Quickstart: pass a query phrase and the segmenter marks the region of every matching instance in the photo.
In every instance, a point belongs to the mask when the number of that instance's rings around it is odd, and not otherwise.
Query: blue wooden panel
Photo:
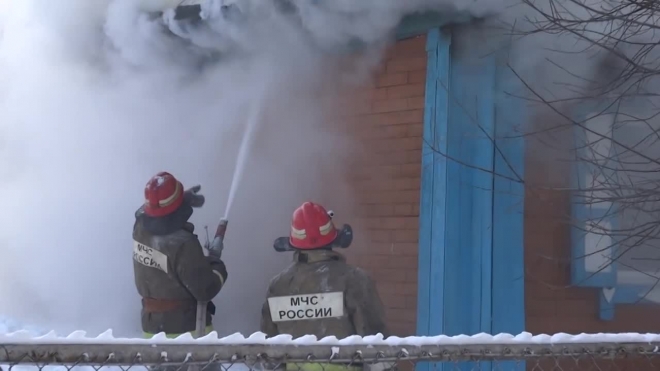
[[[478,127],[472,125],[475,130],[474,138],[475,154],[472,164],[478,169],[472,169],[473,177],[473,191],[472,229],[473,245],[477,247],[478,255],[474,261],[475,267],[481,267],[480,313],[473,313],[480,316],[479,332],[492,333],[492,314],[493,242],[493,196],[495,141],[495,107],[494,100],[496,72],[494,57],[487,57],[480,60],[478,79],[479,92],[475,117]]]
[[[437,46],[439,34],[439,30],[431,30],[427,38],[427,51],[428,55],[425,97],[425,106],[423,136],[422,159],[421,190],[420,201],[418,259],[418,298],[417,321],[417,335],[430,335],[430,307],[431,295],[430,291],[431,273],[431,250],[433,223],[433,204],[434,168],[433,164],[434,156],[433,148],[435,129],[435,105],[437,70]]]
[[[466,112],[473,111],[474,106],[463,107],[463,104],[471,104],[470,91],[474,81],[470,81],[471,73],[470,67],[456,61],[454,55],[450,79],[449,116],[448,140],[450,144],[446,153],[450,160],[447,165],[448,180],[447,189],[448,197],[446,205],[447,210],[446,229],[446,244],[445,257],[446,261],[445,276],[445,334],[453,335],[474,333],[472,314],[473,307],[479,308],[480,303],[475,301],[474,281],[480,281],[480,267],[471,267],[473,260],[473,249],[469,243],[471,228],[471,203],[470,192],[472,187],[470,169],[462,165],[470,163],[469,128],[474,126]]]
[[[447,94],[445,88],[438,88],[448,84],[450,61],[449,56],[450,36],[443,33],[438,28],[428,32],[426,49],[428,54],[425,106],[422,159],[419,252],[417,329],[417,335],[436,335],[443,334],[444,266],[446,175],[446,160],[440,153],[446,151],[447,111]],[[433,366],[428,363],[419,363],[416,370],[427,371]]]
[[[522,181],[512,181],[507,178],[523,177],[524,159],[523,137],[499,139],[512,136],[520,122],[521,101],[507,100],[501,89],[495,57],[476,59],[457,55],[450,48],[450,36],[437,30],[429,32],[427,42],[428,60],[422,172],[422,191],[420,213],[418,335],[448,335],[507,332],[518,333],[524,330],[523,202],[524,192]],[[498,363],[498,369],[506,370],[523,367],[523,364]],[[456,369],[455,365],[435,364],[436,369]],[[473,363],[463,363],[459,368],[467,370],[477,366]],[[478,364],[481,370],[491,369],[489,362]],[[418,364],[417,369],[427,371],[431,364]],[[493,174],[505,174],[504,178]]]
[[[431,258],[432,273],[430,286],[432,295],[431,304],[430,333],[435,335],[444,333],[444,303],[445,297],[444,290],[446,277],[445,272],[446,231],[447,223],[446,206],[447,202],[447,160],[445,156],[448,148],[447,134],[448,130],[448,95],[449,77],[451,68],[450,55],[451,36],[447,33],[438,31],[438,36],[436,52],[437,67],[436,82],[436,93],[434,107],[435,126],[433,148],[434,185],[432,201],[433,205],[433,224]]]
[[[461,104],[464,108],[475,106],[467,115],[471,122],[466,131],[467,139],[471,149],[470,167],[466,168],[472,176],[469,192],[472,200],[470,241],[468,245],[461,248],[472,246],[472,260],[470,265],[473,270],[474,286],[472,290],[471,333],[492,333],[492,314],[493,234],[493,182],[495,143],[495,107],[494,103],[495,73],[495,65],[492,57],[487,57],[479,60],[470,73],[471,91],[466,101]],[[492,362],[479,362],[479,370],[489,370]]]
[[[449,103],[448,156],[447,214],[445,284],[445,334],[450,335],[492,332],[492,304],[493,188],[495,117],[494,102],[495,70],[492,58],[474,58],[458,54],[453,49]],[[478,366],[473,363],[462,363],[459,369],[468,370]],[[483,370],[491,368],[489,362],[480,362],[478,367]]]
[[[500,63],[497,69],[496,100],[496,144],[494,172],[493,231],[493,258],[492,299],[493,316],[492,333],[506,333],[517,334],[525,331],[524,238],[524,202],[525,190],[524,186],[525,142],[521,128],[527,122],[524,110],[524,102],[514,96],[520,96],[524,88],[505,63]],[[526,370],[525,362],[498,362],[498,370]]]
[[[455,160],[465,157],[465,145],[463,141],[463,127],[467,121],[461,111],[456,110],[457,102],[462,100],[465,93],[465,83],[462,79],[464,71],[464,66],[457,62],[452,54],[452,67],[450,77],[450,84],[446,87],[448,94],[449,120],[450,124],[447,135],[449,145],[445,153],[450,160],[447,163],[447,201],[445,265],[444,334],[449,335],[457,335],[470,332],[471,302],[473,298],[473,289],[472,278],[473,274],[479,274],[478,269],[471,269],[469,265],[471,261],[471,250],[464,247],[465,230],[470,228],[469,212],[470,208],[467,204],[470,200],[466,197],[465,188],[462,184],[466,183],[466,174],[460,163]],[[438,371],[457,369],[453,364],[442,364]],[[468,370],[470,366],[462,363],[460,370]]]
[[[515,334],[525,331],[524,283],[524,204],[525,190],[524,185],[525,141],[522,135],[522,127],[525,122],[524,102],[516,97],[524,88],[506,65],[502,62],[497,71],[498,78],[496,104],[496,140],[494,190],[494,203],[493,218],[494,222],[493,253],[493,334],[502,332]]]

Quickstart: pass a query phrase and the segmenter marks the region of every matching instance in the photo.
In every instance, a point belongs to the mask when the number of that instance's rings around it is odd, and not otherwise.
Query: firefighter
[[[205,201],[204,196],[198,193],[201,187],[196,186],[184,191],[183,184],[168,172],[160,172],[149,180],[144,190],[145,204],[137,210],[133,233],[134,247],[133,251],[135,282],[138,292],[142,298],[141,322],[145,337],[150,337],[157,333],[164,332],[169,337],[175,337],[185,333],[193,333],[196,326],[196,312],[197,302],[208,302],[206,317],[207,333],[212,331],[211,317],[215,312],[215,307],[211,301],[219,292],[227,280],[228,274],[224,263],[219,257],[222,249],[222,245],[210,250],[208,257],[204,255],[201,244],[194,232],[194,225],[188,222],[195,208],[202,207]]]
[[[351,225],[345,225],[340,229],[336,228],[332,219],[334,214],[316,203],[306,202],[293,212],[290,236],[278,238],[273,245],[277,251],[294,251],[293,263],[271,281],[267,291],[267,298],[262,308],[261,331],[270,337],[286,333],[296,338],[305,335],[315,335],[318,339],[328,336],[334,336],[341,339],[353,335],[363,336],[381,334],[387,337],[389,333],[385,323],[383,306],[373,281],[362,269],[347,264],[344,256],[332,249],[349,247],[353,237]],[[351,369],[362,370],[361,365],[313,364],[287,364],[287,369],[309,371],[327,370],[347,371]]]

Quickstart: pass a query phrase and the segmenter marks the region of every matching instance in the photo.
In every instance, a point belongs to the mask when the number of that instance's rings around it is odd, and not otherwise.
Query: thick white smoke
[[[165,37],[155,21],[149,21],[124,2],[52,1],[24,0],[4,2],[3,34],[0,46],[0,125],[2,132],[2,238],[0,313],[64,332],[80,328],[97,333],[111,327],[121,335],[139,335],[139,299],[134,289],[130,248],[133,214],[143,201],[143,186],[156,171],[169,170],[189,186],[200,183],[208,203],[192,217],[203,240],[205,224],[213,230],[218,219],[223,217],[239,144],[248,115],[260,110],[259,128],[231,214],[225,256],[230,274],[229,283],[217,299],[218,311],[215,328],[223,332],[257,330],[260,307],[268,280],[288,263],[289,254],[276,254],[271,247],[274,237],[287,234],[290,215],[295,206],[308,198],[340,204],[343,198],[350,199],[340,172],[331,176],[348,142],[323,130],[323,111],[315,94],[325,77],[317,72],[324,64],[320,56],[307,47],[297,45],[294,33],[270,40],[280,44],[252,55],[227,61],[201,72],[187,56],[184,43]]]
[[[376,56],[404,12],[416,7],[449,6],[449,2],[415,1],[402,8],[399,1],[333,2],[332,9],[314,8],[300,1],[300,20],[275,15],[273,2],[243,1],[239,9],[251,15],[241,27],[221,20],[210,24],[223,38],[209,39],[195,33],[195,41],[212,41],[221,54],[219,63],[204,66],[207,54],[166,33],[160,23],[137,9],[140,2],[129,0],[2,0],[0,18],[0,121],[2,225],[0,229],[0,314],[62,332],[83,329],[96,333],[112,327],[118,335],[139,336],[139,298],[134,287],[130,247],[134,211],[143,203],[143,187],[149,177],[157,171],[169,170],[187,186],[200,183],[208,203],[192,217],[202,241],[206,224],[211,230],[224,213],[239,144],[249,115],[259,114],[257,132],[231,212],[224,257],[229,269],[229,282],[215,301],[219,309],[214,326],[222,333],[237,331],[247,333],[258,330],[260,310],[268,280],[288,263],[290,256],[273,252],[272,239],[287,233],[292,208],[309,199],[325,202],[340,214],[351,205],[351,193],[344,180],[345,160],[352,147],[351,141],[326,126],[325,112],[332,109],[332,91],[339,91],[347,75],[338,68],[342,56],[329,57],[326,51],[357,36],[376,46]]]
[[[200,183],[208,203],[192,217],[203,241],[205,224],[212,230],[224,213],[238,149],[248,117],[258,114],[257,133],[245,165],[245,172],[231,210],[224,257],[229,269],[229,282],[215,301],[218,309],[214,327],[222,333],[256,331],[267,282],[289,261],[290,255],[274,253],[272,239],[286,234],[292,209],[307,199],[323,202],[338,213],[349,210],[352,194],[343,177],[354,143],[328,126],[327,113],[339,110],[328,97],[367,75],[403,15],[416,10],[436,9],[450,15],[462,10],[480,16],[507,9],[505,0],[466,1],[434,0],[336,0],[323,2],[292,0],[301,9],[297,16],[283,16],[274,10],[278,2],[261,0],[217,1],[208,3],[204,13],[213,16],[222,4],[234,3],[245,17],[239,21],[215,16],[206,33],[182,34],[200,45],[210,45],[218,55],[210,55],[179,38],[167,34],[159,21],[138,10],[139,0],[0,0],[0,202],[3,220],[0,230],[0,314],[64,332],[81,329],[96,333],[112,327],[118,335],[139,336],[139,300],[132,280],[131,235],[134,212],[143,201],[143,186],[151,175],[161,170],[170,171],[188,187]],[[331,52],[357,38],[373,48],[353,72],[341,70],[342,55]],[[489,43],[483,31],[464,45],[485,53]],[[521,53],[524,70],[533,75],[534,65],[528,51]],[[203,63],[215,57],[215,64]]]

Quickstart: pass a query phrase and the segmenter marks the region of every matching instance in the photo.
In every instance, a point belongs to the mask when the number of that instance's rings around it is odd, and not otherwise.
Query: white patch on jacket
[[[314,320],[326,318],[339,318],[344,316],[344,296],[343,292],[332,292],[328,293],[321,293],[298,295],[274,297],[268,298],[270,310],[271,318],[273,322],[279,322],[299,320]]]
[[[168,256],[153,248],[134,240],[133,259],[140,264],[152,268],[158,269],[168,274]]]

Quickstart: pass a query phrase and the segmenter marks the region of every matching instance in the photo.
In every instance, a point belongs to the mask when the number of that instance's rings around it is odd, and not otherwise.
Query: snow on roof
[[[466,335],[421,337],[415,336],[402,338],[394,336],[385,339],[382,335],[361,337],[353,336],[343,339],[332,337],[318,339],[314,336],[310,335],[294,339],[288,335],[281,335],[268,339],[264,333],[255,333],[248,337],[238,333],[218,339],[217,333],[213,332],[206,336],[195,340],[190,334],[185,334],[173,339],[166,338],[162,332],[151,339],[129,338],[114,338],[111,329],[96,337],[87,337],[85,331],[76,331],[67,336],[58,336],[54,331],[42,336],[34,336],[26,331],[19,331],[0,335],[0,344],[157,344],[191,344],[232,345],[254,344],[261,345],[299,345],[354,346],[367,346],[372,345],[395,346],[460,345],[475,344],[479,345],[498,344],[540,344],[595,343],[649,343],[660,342],[660,334],[646,333],[648,334],[632,333],[606,334],[608,333],[571,335],[563,333],[551,335],[535,335],[525,332],[518,335],[505,334],[491,335],[483,333],[470,336]]]

